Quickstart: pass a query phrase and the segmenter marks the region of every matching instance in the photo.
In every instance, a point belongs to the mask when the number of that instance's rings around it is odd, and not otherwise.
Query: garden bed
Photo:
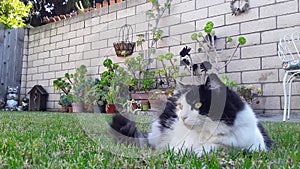
[[[0,112],[0,126],[1,131],[0,140],[0,164],[1,168],[98,168],[106,167],[113,168],[121,168],[125,166],[128,168],[142,168],[146,167],[155,168],[176,168],[180,167],[185,168],[209,168],[224,167],[247,168],[254,166],[257,168],[297,168],[300,164],[300,147],[299,142],[300,134],[300,123],[286,123],[264,122],[264,124],[277,145],[267,152],[244,153],[237,149],[219,151],[215,153],[210,153],[203,157],[198,158],[193,154],[184,153],[180,155],[176,154],[171,150],[167,150],[160,152],[155,152],[147,148],[138,148],[134,146],[118,145],[113,143],[111,139],[107,137],[108,123],[111,119],[112,115],[102,114],[83,114],[79,113],[75,114],[40,112]],[[143,131],[147,131],[152,118],[149,116],[140,115],[136,117],[139,122],[137,126]]]

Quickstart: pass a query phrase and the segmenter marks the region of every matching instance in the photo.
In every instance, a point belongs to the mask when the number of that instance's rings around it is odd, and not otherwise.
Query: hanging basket
[[[134,51],[135,43],[136,42],[117,42],[113,43],[114,48],[117,56],[120,57],[125,57],[131,55],[132,55],[133,51]],[[124,51],[126,52],[125,56],[124,54],[123,50]],[[123,56],[122,54],[123,51]]]
[[[131,55],[132,55],[133,52],[135,47],[135,42],[132,42],[133,36],[133,30],[131,26],[127,24],[125,24],[125,25],[121,27],[119,33],[118,42],[113,43],[114,48],[117,56],[120,57],[125,57]]]

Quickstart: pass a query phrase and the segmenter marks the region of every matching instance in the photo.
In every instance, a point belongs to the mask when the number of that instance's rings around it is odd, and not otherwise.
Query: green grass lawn
[[[206,154],[204,157],[198,158],[195,155],[184,152],[177,154],[170,150],[155,151],[147,148],[139,148],[122,144],[120,145],[115,144],[108,136],[107,132],[108,128],[108,123],[111,119],[112,115],[100,114],[70,114],[43,112],[0,112],[0,168],[106,168],[155,168],[223,168],[299,168],[300,164],[300,123],[280,123],[264,122],[266,128],[277,145],[267,152],[262,152],[246,153],[238,149],[228,149]],[[144,116],[140,116],[137,118],[139,122],[138,127],[143,130],[148,130],[151,118]]]

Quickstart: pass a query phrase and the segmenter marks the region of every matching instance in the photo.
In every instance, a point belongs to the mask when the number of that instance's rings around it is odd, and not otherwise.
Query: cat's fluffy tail
[[[113,117],[112,122],[110,125],[111,127],[111,132],[113,135],[115,141],[119,143],[123,143],[132,144],[139,146],[148,146],[149,144],[148,145],[147,133],[142,133],[138,131],[135,124],[137,124],[135,122],[128,119],[120,114],[118,114]]]

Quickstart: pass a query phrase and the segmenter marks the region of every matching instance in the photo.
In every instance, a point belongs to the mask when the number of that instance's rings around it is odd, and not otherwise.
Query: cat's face
[[[213,116],[221,116],[221,110],[214,110],[211,105],[214,107],[222,106],[222,103],[218,103],[223,100],[225,102],[224,96],[224,92],[221,90],[226,90],[226,86],[218,79],[213,79],[211,78],[207,80],[206,84],[202,85],[198,85],[180,86],[181,88],[185,88],[185,92],[182,93],[177,102],[177,113],[179,118],[184,124],[186,126],[191,129],[201,129],[205,122],[213,121],[216,117]],[[220,112],[218,113],[213,113],[211,112]]]

